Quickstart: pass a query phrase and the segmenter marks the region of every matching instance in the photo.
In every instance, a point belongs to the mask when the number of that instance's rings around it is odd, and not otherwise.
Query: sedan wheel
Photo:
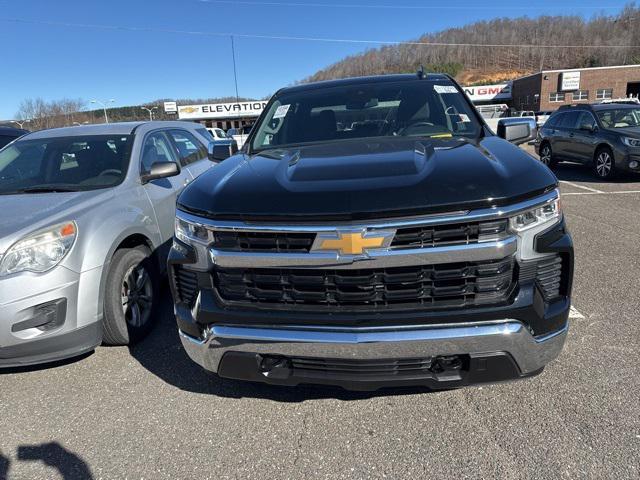
[[[149,274],[142,264],[129,269],[123,280],[121,291],[122,305],[126,320],[129,325],[133,327],[141,327],[147,323],[150,317],[153,298],[153,288]]]

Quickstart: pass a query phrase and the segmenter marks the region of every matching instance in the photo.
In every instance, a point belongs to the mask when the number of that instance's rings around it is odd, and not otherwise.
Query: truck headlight
[[[514,216],[509,219],[510,228],[513,232],[518,233],[526,231],[532,228],[547,224],[551,225],[558,222],[561,217],[560,193],[557,191],[557,197],[544,204],[535,207],[529,210],[520,213]]]
[[[38,273],[46,272],[59,264],[71,249],[77,236],[77,227],[75,222],[66,222],[36,232],[22,239],[9,248],[0,262],[0,277],[20,272],[27,271]]]
[[[213,241],[213,232],[202,225],[195,223],[189,222],[176,216],[175,223],[175,237],[184,243],[191,245],[194,241],[200,243],[207,244]]]
[[[629,137],[622,137],[622,142],[626,145],[630,147],[640,147],[640,139],[633,138]]]

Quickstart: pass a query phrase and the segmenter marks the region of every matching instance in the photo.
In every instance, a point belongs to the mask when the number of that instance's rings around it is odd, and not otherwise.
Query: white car
[[[213,136],[214,140],[223,140],[227,139],[227,136],[225,132],[220,128],[207,128],[207,131]]]

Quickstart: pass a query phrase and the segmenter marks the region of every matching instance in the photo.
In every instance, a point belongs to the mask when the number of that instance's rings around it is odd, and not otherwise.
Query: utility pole
[[[109,123],[107,112],[106,104],[111,103],[115,103],[115,99],[110,99],[106,102],[104,102],[100,100],[95,99],[90,101],[90,103],[97,104],[101,105],[104,111],[105,123]]]
[[[159,107],[155,106],[151,108],[143,107],[140,108],[144,110],[145,110],[149,113],[150,121],[153,121],[153,112]]]

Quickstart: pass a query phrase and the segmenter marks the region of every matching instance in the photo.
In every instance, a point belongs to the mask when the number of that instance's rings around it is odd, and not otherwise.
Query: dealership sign
[[[561,83],[560,90],[563,91],[569,91],[578,90],[580,87],[580,71],[576,71],[572,72],[565,72],[561,73],[560,80],[560,85]]]
[[[214,104],[190,105],[178,107],[179,119],[216,119],[225,118],[248,117],[256,117],[261,114],[267,103],[266,101],[250,101],[246,102],[241,102]]]
[[[176,102],[164,102],[164,109],[165,113],[169,114],[173,114],[177,113],[177,106]]]
[[[511,82],[507,82],[509,83],[490,85],[462,87],[463,89],[472,102],[477,102],[476,101],[499,100],[506,100],[511,99]]]

